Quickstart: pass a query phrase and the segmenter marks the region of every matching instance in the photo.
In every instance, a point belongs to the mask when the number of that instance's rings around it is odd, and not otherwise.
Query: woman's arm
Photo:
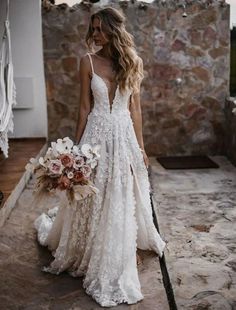
[[[87,117],[91,110],[92,95],[90,85],[90,65],[88,57],[86,55],[81,58],[80,63],[80,71],[79,69],[80,77],[80,92],[79,111],[79,115],[76,128],[76,133],[75,138],[76,144],[79,143],[84,131],[87,121]]]
[[[147,168],[149,164],[149,162],[148,158],[144,149],[143,135],[142,130],[142,113],[140,101],[140,84],[138,92],[136,92],[132,94],[130,103],[129,108],[131,115],[135,132],[137,139],[139,145],[142,150],[144,161]],[[139,58],[141,69],[142,71],[143,69],[143,63],[141,58]]]

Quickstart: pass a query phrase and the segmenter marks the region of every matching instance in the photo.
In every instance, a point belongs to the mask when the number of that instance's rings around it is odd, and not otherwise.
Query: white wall
[[[230,4],[230,23],[231,27],[230,25],[231,28],[236,25],[236,0],[227,0],[226,2]]]
[[[10,0],[10,24],[12,48],[12,53],[14,69],[14,75],[15,79],[18,104],[13,112],[14,116],[14,133],[9,137],[47,137],[47,110],[45,84],[44,76],[42,38],[41,7],[41,0]],[[2,39],[3,29],[5,17],[6,0],[0,0],[0,34]]]

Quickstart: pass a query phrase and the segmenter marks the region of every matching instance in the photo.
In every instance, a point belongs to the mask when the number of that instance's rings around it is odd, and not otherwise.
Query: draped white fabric
[[[13,115],[12,108],[16,103],[16,91],[14,82],[13,77],[13,68],[11,48],[10,28],[9,17],[9,0],[7,2],[7,16],[4,25],[4,30],[1,47],[0,54],[0,147],[4,153],[5,157],[8,157],[8,147],[9,149],[8,140],[8,135],[9,131],[13,132]]]

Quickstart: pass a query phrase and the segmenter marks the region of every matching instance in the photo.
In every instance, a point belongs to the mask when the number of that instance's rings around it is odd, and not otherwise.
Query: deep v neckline
[[[93,75],[96,75],[104,84],[106,89],[108,102],[109,103],[110,113],[112,112],[113,105],[117,95],[118,87],[119,85],[117,84],[115,91],[114,96],[111,102],[110,101],[109,94],[109,90],[107,85],[104,79],[105,78],[103,78],[99,75],[97,73],[93,72]]]

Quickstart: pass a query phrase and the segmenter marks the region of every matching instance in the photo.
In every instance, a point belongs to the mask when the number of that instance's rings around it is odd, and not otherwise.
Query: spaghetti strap
[[[91,53],[87,53],[87,54],[89,57],[90,62],[92,70],[92,73],[94,73],[93,62],[92,63],[92,58],[90,54]]]

